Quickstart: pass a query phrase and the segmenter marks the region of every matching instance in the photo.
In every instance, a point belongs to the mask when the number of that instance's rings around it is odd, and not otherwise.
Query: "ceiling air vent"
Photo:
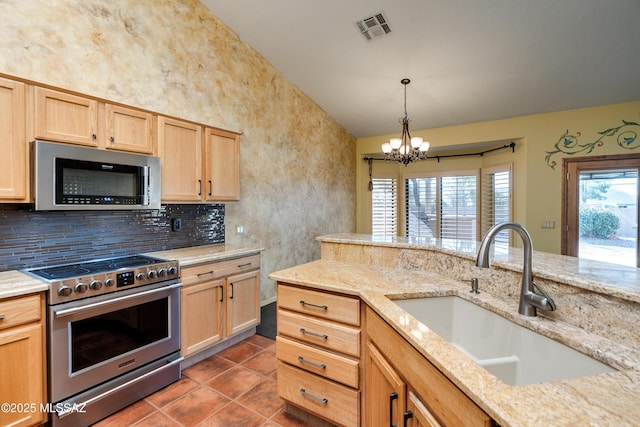
[[[355,24],[361,33],[367,40],[371,40],[379,38],[385,36],[391,32],[388,21],[382,12],[378,12],[372,16],[368,17],[356,22]]]

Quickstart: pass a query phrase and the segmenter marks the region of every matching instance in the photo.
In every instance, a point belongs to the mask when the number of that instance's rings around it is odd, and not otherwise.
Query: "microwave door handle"
[[[141,190],[142,195],[142,205],[148,206],[150,203],[150,166],[142,166],[142,172],[143,188]]]

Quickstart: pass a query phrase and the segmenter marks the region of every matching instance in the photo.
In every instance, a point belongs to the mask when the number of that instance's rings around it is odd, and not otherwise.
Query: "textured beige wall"
[[[546,151],[554,151],[554,145],[565,132],[572,134],[580,133],[578,144],[591,144],[602,136],[599,132],[623,125],[623,120],[640,124],[640,102],[626,103],[535,115],[426,130],[412,130],[412,135],[421,135],[434,146],[445,146],[487,141],[514,140],[517,145],[514,155],[510,150],[499,151],[480,157],[470,157],[451,159],[443,159],[438,164],[434,159],[416,163],[407,167],[384,163],[374,163],[374,172],[400,175],[404,172],[418,172],[480,168],[510,162],[514,164],[514,190],[515,206],[514,219],[526,226],[532,237],[537,250],[554,253],[561,253],[561,241],[562,158],[601,155],[621,155],[640,152],[640,125],[631,125],[602,140],[602,146],[598,146],[590,153],[580,153],[573,156],[560,154],[553,156],[557,164],[554,171],[545,161]],[[370,196],[367,190],[368,174],[366,161],[358,160],[357,191],[358,209],[357,233],[370,233]],[[380,151],[380,144],[388,140],[391,135],[358,139],[358,159],[365,154]],[[634,143],[624,148],[617,144],[619,136],[637,136]],[[542,221],[555,221],[556,227],[552,229],[541,229]]]
[[[262,265],[262,300],[275,296],[272,283],[266,278],[269,272],[319,258],[320,248],[314,237],[319,234],[355,231],[355,139],[196,0],[2,0],[0,4],[0,73],[27,79],[243,133],[241,141],[241,202],[226,204],[226,242],[265,248]],[[244,225],[246,235],[235,236],[236,225]]]

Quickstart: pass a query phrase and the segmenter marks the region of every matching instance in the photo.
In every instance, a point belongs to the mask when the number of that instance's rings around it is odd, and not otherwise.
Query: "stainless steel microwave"
[[[32,144],[33,173],[32,180],[36,210],[121,210],[160,209],[161,185],[160,158],[156,157],[96,149],[35,140]]]

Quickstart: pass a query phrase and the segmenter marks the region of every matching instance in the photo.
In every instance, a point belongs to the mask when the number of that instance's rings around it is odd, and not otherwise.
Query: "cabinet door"
[[[205,157],[205,188],[204,193],[206,201],[224,201],[239,200],[239,135],[215,129],[206,128]]]
[[[227,337],[243,331],[260,323],[259,291],[260,285],[259,271],[254,271],[229,277],[226,279],[227,283],[226,318],[226,327]]]
[[[407,403],[407,411],[404,416],[406,420],[404,424],[407,427],[441,427],[441,425],[426,407],[413,392],[410,391]]]
[[[160,116],[158,120],[158,145],[162,168],[162,202],[202,201],[202,126]]]
[[[98,147],[98,101],[39,87],[34,88],[33,122],[34,138]]]
[[[0,411],[0,426],[29,426],[44,422],[44,412],[40,412],[40,405],[44,403],[44,398],[42,326],[38,323],[33,323],[24,326],[8,329],[0,333],[0,402],[10,404],[29,405],[28,410]]]
[[[25,85],[22,83],[0,78],[0,150],[2,154],[2,159],[0,165],[0,199],[11,199],[17,201],[26,201],[28,184],[28,157],[27,142],[25,136],[26,123],[25,110]]]
[[[365,361],[365,404],[364,409],[366,426],[379,427],[400,426],[406,406],[406,384],[373,344],[368,342]]]
[[[110,149],[147,154],[154,154],[153,133],[153,114],[146,112],[120,106],[105,104],[105,116],[106,148]]]
[[[195,285],[188,286],[181,288],[181,352],[183,357],[208,347],[222,339],[222,303],[224,296],[224,280],[214,280]]]

